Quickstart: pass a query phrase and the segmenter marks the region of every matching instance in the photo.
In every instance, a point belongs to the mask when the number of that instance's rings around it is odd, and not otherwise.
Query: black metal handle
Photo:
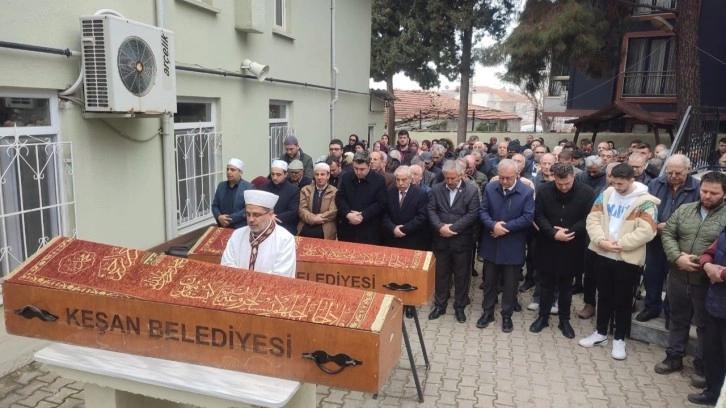
[[[393,291],[413,291],[418,289],[417,287],[409,284],[408,283],[400,284],[392,282],[393,283],[384,284],[383,287]]]
[[[352,366],[361,365],[364,363],[345,354],[339,354],[332,356],[326,352],[321,350],[310,353],[303,353],[301,357],[308,359],[313,360],[321,370],[329,374],[337,374],[341,372],[346,368]],[[323,365],[330,362],[332,362],[340,367],[335,370],[331,370]]]
[[[32,305],[27,305],[19,309],[14,310],[15,314],[19,315],[27,319],[31,319],[36,317],[43,321],[48,322],[57,321],[58,317],[47,311]]]

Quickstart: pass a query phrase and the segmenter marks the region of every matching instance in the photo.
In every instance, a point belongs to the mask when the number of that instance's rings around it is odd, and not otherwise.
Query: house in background
[[[205,0],[112,1],[81,0],[69,2],[7,2],[0,16],[4,42],[74,51],[104,48],[100,35],[81,28],[80,16],[91,16],[99,9],[112,9],[125,19],[151,26],[162,26],[174,33],[156,57],[155,86],[174,86],[175,91],[163,98],[175,115],[91,118],[83,112],[99,93],[98,89],[58,95],[76,81],[83,67],[78,51],[66,56],[0,47],[0,162],[0,279],[55,235],[73,235],[83,239],[141,249],[150,248],[213,224],[210,208],[217,183],[225,179],[224,170],[228,158],[237,157],[245,161],[245,179],[268,174],[270,161],[281,153],[281,139],[294,132],[305,152],[316,158],[328,153],[328,140],[383,127],[383,114],[373,112],[369,88],[371,0],[336,2],[325,1]],[[107,40],[110,48],[117,39],[139,36],[134,25]],[[120,67],[103,65],[109,78],[119,80]],[[147,63],[130,64],[137,71],[152,72]],[[270,66],[264,82],[254,76],[264,76],[264,66]],[[97,84],[87,75],[87,86]]]
[[[452,131],[457,131],[457,121],[459,110],[459,101],[435,91],[416,91],[394,90],[395,102],[396,129],[404,129]],[[467,130],[474,130],[484,132],[519,132],[522,120],[519,115],[473,104],[469,105]]]
[[[633,6],[630,30],[621,38],[621,57],[618,70],[600,78],[590,78],[572,67],[554,66],[551,71],[550,83],[545,113],[552,117],[577,117],[580,124],[588,124],[580,130],[596,131],[635,132],[649,132],[658,127],[676,127],[676,32],[662,28],[661,20],[677,28],[675,14],[652,9],[642,6],[651,5],[675,9],[678,0],[635,0],[641,6]],[[701,106],[726,106],[726,95],[723,84],[726,68],[721,61],[726,60],[726,50],[723,46],[723,40],[726,36],[726,8],[721,0],[702,0],[700,6],[699,43],[691,45],[700,47],[701,83]]]
[[[499,89],[486,86],[474,86],[470,101],[475,105],[486,107],[517,115],[522,118],[522,125],[533,125],[534,121],[534,108],[531,102],[522,94],[504,89]],[[460,97],[457,93],[456,100]]]

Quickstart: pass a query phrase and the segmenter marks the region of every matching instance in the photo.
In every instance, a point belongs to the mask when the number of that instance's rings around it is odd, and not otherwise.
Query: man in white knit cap
[[[296,257],[295,238],[288,231],[275,223],[274,207],[278,200],[278,196],[268,192],[257,190],[248,190],[243,193],[246,204],[247,226],[235,231],[228,242],[222,257],[221,265],[257,271],[265,273],[293,278],[295,277]]]

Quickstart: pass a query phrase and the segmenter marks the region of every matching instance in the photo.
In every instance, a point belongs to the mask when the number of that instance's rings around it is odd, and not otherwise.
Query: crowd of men
[[[665,359],[654,367],[662,375],[682,369],[691,324],[696,326],[698,341],[691,383],[705,391],[687,396],[692,403],[715,404],[726,372],[726,174],[709,172],[698,181],[689,173],[690,161],[684,154],[669,155],[668,148],[637,141],[617,150],[612,142],[593,143],[585,139],[577,146],[566,139],[550,149],[543,140],[528,136],[524,144],[512,140],[481,142],[476,136],[456,147],[448,139],[416,142],[402,129],[391,147],[386,134],[367,151],[354,134],[346,145],[336,138],[329,143],[329,155],[316,161],[303,152],[295,135],[284,139],[285,153],[271,164],[269,175],[248,182],[243,179],[244,162],[231,158],[226,167],[227,180],[218,185],[212,208],[219,227],[246,228],[233,236],[235,245],[245,246],[244,259],[228,247],[227,264],[253,268],[260,244],[270,236],[288,248],[294,235],[367,244],[433,251],[437,260],[434,299],[428,319],[437,319],[446,314],[453,288],[453,312],[458,323],[465,323],[472,277],[480,273],[474,268],[476,256],[482,261],[483,312],[475,325],[483,330],[496,321],[495,308],[499,302],[502,331],[513,331],[512,314],[521,311],[518,294],[534,289],[528,309],[539,311],[529,330],[537,334],[549,326],[550,315],[558,315],[558,330],[569,340],[577,336],[570,322],[573,293],[583,293],[585,305],[576,315],[583,319],[596,318],[595,331],[577,342],[583,347],[606,346],[612,333],[612,358],[626,359],[625,338],[629,335],[634,302],[645,288],[645,296],[636,319],[643,322],[664,315],[670,338]],[[279,272],[270,260],[265,272],[290,275],[290,259],[285,259]],[[726,153],[726,140],[722,139],[714,155]],[[407,318],[416,313],[414,307],[406,307]]]

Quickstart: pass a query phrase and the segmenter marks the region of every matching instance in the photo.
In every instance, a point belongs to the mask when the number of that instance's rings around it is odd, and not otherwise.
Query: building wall
[[[98,119],[83,119],[78,103],[60,102],[61,139],[72,142],[78,237],[85,239],[139,248],[147,248],[165,241],[163,154],[161,138],[157,136],[146,142],[134,142],[118,136],[120,132],[139,141],[153,136],[161,126],[158,118],[108,119],[115,131]],[[289,0],[292,23],[291,37],[273,33],[274,2],[264,0],[265,18],[263,34],[245,33],[235,30],[234,0],[214,0],[215,13],[181,0],[165,0],[165,24],[175,35],[177,64],[239,72],[241,61],[247,58],[270,66],[269,77],[326,86],[332,85],[330,0]],[[289,101],[291,105],[291,124],[304,151],[315,158],[327,153],[331,120],[330,101],[333,93],[328,90],[204,74],[177,71],[177,98],[192,97],[214,102],[216,106],[216,130],[223,132],[221,171],[229,157],[239,157],[246,162],[245,179],[267,174],[270,159],[268,107],[271,100]],[[82,0],[69,2],[24,1],[12,0],[4,5],[0,20],[3,31],[3,40],[50,47],[80,49],[80,15],[90,15],[102,8],[114,9],[128,19],[155,25],[155,2]],[[370,0],[336,2],[336,56],[340,74],[338,86],[361,94],[341,93],[335,108],[335,126],[332,137],[340,137],[351,133],[366,134],[372,118],[369,108],[368,83],[370,57]],[[63,90],[79,75],[80,59],[5,49],[0,49],[0,92],[35,90]],[[43,10],[34,14],[28,10]]]

